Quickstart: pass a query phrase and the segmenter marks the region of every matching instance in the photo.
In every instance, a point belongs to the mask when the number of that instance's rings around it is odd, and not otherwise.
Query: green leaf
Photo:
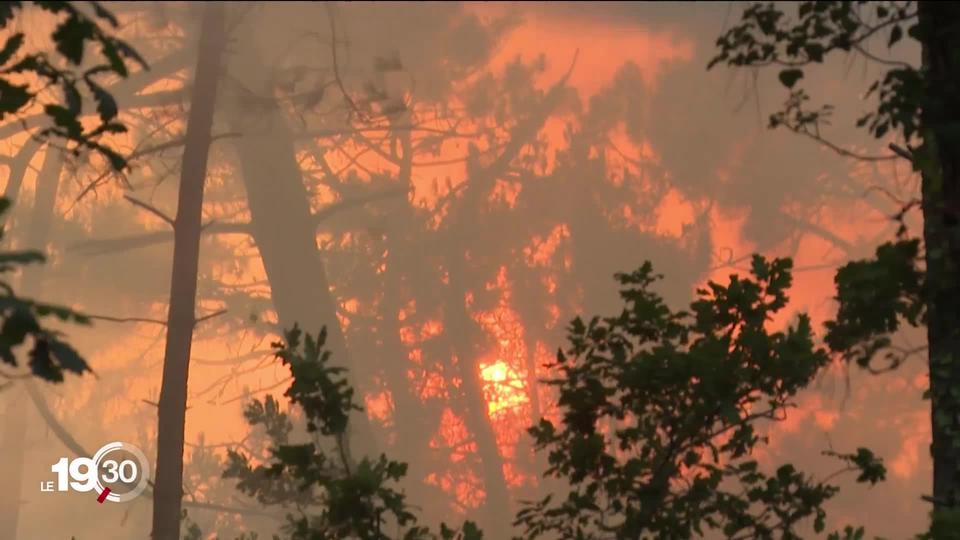
[[[795,85],[804,75],[802,70],[798,69],[784,69],[779,74],[779,80],[786,88],[792,89]]]
[[[108,61],[111,70],[123,77],[125,77],[129,74],[125,63],[119,52],[118,48],[113,40],[104,40],[101,45],[101,52]]]
[[[6,318],[0,328],[0,342],[6,347],[11,347],[23,343],[27,335],[39,332],[40,328],[36,319],[26,308],[17,309]]]
[[[903,31],[901,25],[894,25],[891,30],[888,42],[888,47],[891,47],[895,44],[901,39],[903,35]]]
[[[79,375],[90,370],[89,365],[75,349],[65,342],[52,338],[48,340],[50,353],[52,353],[56,358],[59,366],[66,370]]]
[[[7,38],[7,39],[2,50],[0,50],[0,66],[5,65],[21,47],[24,41],[24,33],[16,33]]]
[[[29,250],[27,251],[8,251],[0,252],[0,264],[6,264],[13,263],[18,264],[41,263],[45,261],[44,255],[37,251]]]
[[[465,521],[463,528],[463,540],[483,540],[483,533],[475,523],[471,521]]]
[[[38,339],[29,354],[29,366],[33,374],[42,379],[53,382],[63,382],[63,371],[55,364],[49,350],[49,345],[46,339]]]
[[[118,108],[115,100],[112,95],[98,84],[87,77],[85,81],[93,96],[97,104],[97,110],[103,123],[107,123],[118,115]]]
[[[5,1],[0,3],[0,29],[6,28],[8,23],[14,18],[14,12],[22,7],[22,2],[18,1]]]
[[[4,79],[0,78],[0,119],[4,118],[6,114],[16,113],[30,101],[33,96],[29,91],[28,85],[15,85],[10,83]]]
[[[92,22],[76,13],[72,13],[69,17],[60,24],[52,35],[58,52],[75,65],[80,65],[83,59],[85,42],[94,39],[96,27]]]
[[[140,55],[138,51],[122,40],[113,39],[112,42],[120,52],[123,57],[133,60],[141,66],[145,70],[149,70],[149,66],[145,59]]]
[[[45,113],[50,116],[56,125],[65,129],[66,133],[72,138],[81,138],[83,132],[83,128],[80,122],[77,114],[62,106],[50,104],[44,107]]]
[[[109,22],[112,27],[117,28],[119,24],[117,19],[108,9],[104,8],[100,2],[93,1],[91,3],[93,7],[95,14],[99,17]]]

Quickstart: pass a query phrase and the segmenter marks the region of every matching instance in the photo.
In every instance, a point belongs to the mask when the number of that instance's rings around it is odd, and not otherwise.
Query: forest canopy
[[[946,508],[943,460],[930,459],[931,413],[946,402],[928,382],[928,331],[953,289],[930,264],[929,180],[947,161],[927,144],[932,130],[949,129],[923,116],[936,87],[920,62],[922,46],[952,37],[950,24],[924,26],[926,4],[813,2],[735,6],[675,3],[174,3],[11,2],[3,7],[0,139],[5,173],[4,306],[0,447],[11,488],[0,494],[0,538],[91,537],[107,522],[120,538],[311,538],[563,538],[684,537],[771,538],[909,536],[929,529],[928,511]],[[156,461],[153,482],[135,502],[82,511],[85,500],[35,493],[35,477],[66,452],[78,458],[109,440],[128,441]],[[52,507],[70,517],[69,525],[44,518]],[[930,534],[951,530],[940,513]],[[830,106],[809,108],[822,95]]]

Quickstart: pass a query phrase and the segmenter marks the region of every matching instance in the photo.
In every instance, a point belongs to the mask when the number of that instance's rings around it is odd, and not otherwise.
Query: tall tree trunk
[[[466,305],[467,286],[464,282],[464,262],[467,249],[458,249],[447,257],[446,264],[449,275],[448,293],[445,317],[446,332],[450,333],[463,382],[461,387],[466,403],[467,414],[465,420],[468,429],[475,439],[482,463],[482,471],[486,495],[483,511],[487,518],[486,526],[494,538],[509,538],[513,517],[509,493],[503,471],[503,462],[489,416],[487,403],[483,393],[483,381],[476,360],[478,352],[476,348],[479,330]],[[523,148],[532,141],[549,116],[561,102],[570,74],[569,70],[559,81],[552,85],[540,104],[511,130],[510,140],[496,159],[484,166],[473,156],[467,162],[467,185],[450,228],[447,242],[461,246],[471,246],[470,230],[483,224],[482,208],[497,179],[500,178]]]
[[[14,157],[9,165],[9,171],[7,183],[5,187],[3,196],[8,199],[14,200],[18,197],[22,184],[24,176],[30,162],[40,147],[40,143],[30,137],[23,145]]]
[[[185,415],[187,396],[189,364],[194,326],[203,195],[216,98],[226,40],[225,3],[212,2],[204,5],[200,31],[198,55],[190,105],[178,197],[178,207],[174,225],[174,247],[163,373],[158,410],[158,433],[152,532],[153,540],[179,540],[180,532]]]
[[[489,414],[489,406],[484,394],[481,372],[476,360],[480,352],[477,347],[480,330],[468,311],[466,304],[466,288],[463,282],[462,253],[458,253],[448,259],[449,283],[445,315],[445,333],[449,332],[462,381],[460,388],[465,402],[465,424],[474,439],[481,462],[481,474],[484,484],[485,497],[483,510],[485,519],[484,527],[491,538],[508,538],[513,516],[509,492],[503,470],[503,461]]]
[[[960,509],[960,131],[960,5],[950,2],[919,2],[919,18],[926,86],[922,114],[924,144],[919,157],[921,167],[925,249],[926,253],[929,362],[932,417],[933,494],[937,510]]]
[[[429,446],[430,440],[436,425],[430,425],[426,408],[407,376],[408,359],[406,346],[402,343],[398,316],[402,308],[404,287],[401,254],[404,249],[404,225],[416,218],[406,198],[390,205],[393,209],[388,217],[385,238],[387,250],[385,275],[383,281],[383,295],[379,308],[382,318],[378,330],[380,337],[381,363],[394,406],[393,414],[394,430],[397,435],[397,457],[408,463],[410,479],[416,483],[411,488],[414,495],[420,495],[425,487],[422,481],[426,476],[432,452]],[[401,186],[412,191],[412,164],[413,154],[410,130],[399,130],[397,137],[400,143],[401,155],[399,161],[398,180]],[[408,113],[391,118],[391,126],[410,125],[411,119]],[[420,502],[415,496],[413,501]]]
[[[3,433],[0,442],[0,478],[4,478],[6,486],[0,493],[0,539],[17,539],[25,453],[25,440],[33,407],[27,407],[27,397],[22,387],[15,387],[8,392]],[[63,165],[63,156],[61,152],[48,146],[37,179],[34,200],[24,241],[25,248],[38,250],[45,253]],[[35,266],[25,270],[20,290],[25,297],[33,297],[41,293],[43,266]],[[23,170],[18,168],[19,176],[11,175],[8,180],[8,188],[16,182],[16,188],[9,189],[9,196],[16,196],[22,183]],[[36,145],[31,145],[30,151],[20,150],[24,156],[23,169],[36,150]]]
[[[381,336],[382,366],[393,403],[394,409],[392,413],[397,440],[398,457],[410,465],[410,475],[418,484],[426,475],[430,454],[429,444],[434,426],[429,425],[424,405],[407,376],[407,367],[410,363],[407,354],[407,350],[400,338],[400,325],[397,318],[401,308],[401,293],[403,285],[393,264],[400,243],[391,238],[391,233],[387,231],[387,243],[389,254],[386,259],[383,297],[379,307],[382,317],[377,333]]]
[[[349,368],[348,377],[354,387],[363,379],[364,372],[352,359],[337,316],[337,301],[331,291],[325,266],[316,241],[317,224],[311,213],[310,196],[304,184],[293,136],[283,112],[274,99],[262,97],[273,94],[268,72],[252,39],[246,39],[230,71],[256,98],[242,94],[234,97],[229,116],[231,127],[242,134],[235,142],[250,212],[251,233],[261,256],[271,290],[271,298],[282,328],[289,329],[296,323],[305,333],[314,334],[327,327],[327,346],[336,364]],[[369,419],[365,413],[356,412],[351,416],[350,445],[353,454],[374,454],[377,449]]]
[[[4,456],[0,464],[0,472],[6,479],[6,489],[0,491],[0,538],[17,539],[17,533],[22,492],[22,473],[25,454],[25,439],[28,424],[25,403],[26,394],[21,386],[17,385],[5,391],[6,406],[4,412],[4,420],[3,431],[0,435],[0,455]]]

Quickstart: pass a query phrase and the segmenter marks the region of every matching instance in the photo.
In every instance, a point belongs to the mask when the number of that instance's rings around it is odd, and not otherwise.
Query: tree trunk
[[[919,17],[926,85],[922,113],[924,144],[918,151],[922,180],[925,252],[927,272],[927,321],[932,419],[933,494],[936,510],[960,509],[960,135],[957,130],[960,125],[960,5],[954,3],[919,2]]]
[[[386,265],[383,281],[383,295],[379,308],[382,318],[378,331],[380,337],[381,364],[392,398],[394,409],[392,413],[397,442],[398,458],[408,463],[408,479],[415,483],[409,488],[414,495],[421,495],[425,487],[423,481],[426,477],[433,452],[428,445],[437,425],[429,423],[430,418],[425,405],[409,380],[407,374],[407,368],[410,364],[407,348],[402,342],[398,317],[402,307],[404,286],[401,254],[406,248],[404,244],[404,225],[416,217],[405,198],[395,203],[387,222],[394,225],[385,229],[385,243],[387,248]],[[402,154],[399,161],[398,180],[399,184],[409,190],[413,190],[412,177],[413,152],[410,130],[401,130],[397,136]],[[408,125],[412,122],[408,113],[391,120],[391,126]],[[414,502],[420,502],[419,498],[413,497]]]
[[[195,322],[195,309],[203,195],[216,97],[226,40],[225,3],[212,2],[204,5],[195,75],[187,126],[178,198],[178,207],[174,225],[174,247],[164,363],[158,410],[158,433],[152,532],[153,540],[179,540],[180,534],[185,413],[187,397],[189,363]]]
[[[310,196],[304,184],[293,137],[282,110],[274,99],[261,97],[271,95],[269,74],[252,39],[241,43],[242,49],[230,71],[256,98],[244,95],[234,96],[229,116],[232,129],[243,134],[234,140],[250,211],[251,234],[260,253],[271,290],[271,298],[282,329],[291,329],[296,322],[305,333],[314,334],[327,327],[327,345],[335,364],[349,368],[348,379],[355,388],[365,374],[352,359],[337,316],[337,301],[331,291],[326,270],[316,239],[317,224],[311,213]],[[353,454],[375,454],[377,449],[369,419],[365,413],[356,412],[351,416],[350,445]]]
[[[30,137],[23,145],[8,165],[9,169],[8,180],[4,190],[3,196],[8,199],[13,200],[17,199],[21,188],[24,176],[30,162],[40,147],[40,143]]]
[[[484,528],[492,538],[508,538],[513,516],[509,492],[503,470],[503,461],[489,414],[489,407],[483,391],[483,381],[477,359],[478,354],[476,338],[481,331],[468,312],[465,299],[466,289],[462,281],[462,252],[448,258],[449,284],[445,316],[445,333],[449,333],[462,382],[460,389],[466,402],[464,423],[476,442],[478,456],[481,461],[481,474],[484,484],[485,495],[483,510],[485,519]]]
[[[0,477],[5,479],[6,488],[0,491],[0,539],[17,539],[18,522],[22,491],[23,467],[26,448],[25,441],[32,409],[26,405],[26,395],[22,388],[16,387],[8,391],[3,434],[0,443]],[[63,156],[61,152],[48,146],[37,178],[35,196],[24,243],[25,248],[38,250],[45,253],[63,165]],[[43,274],[43,266],[35,266],[26,269],[19,290],[23,296],[30,298],[40,294]],[[14,197],[19,193],[23,171],[36,149],[36,145],[30,145],[29,140],[20,152],[22,156],[22,168],[18,167],[8,179],[8,195]]]
[[[22,473],[25,454],[25,438],[27,431],[27,416],[28,408],[24,406],[26,395],[21,386],[17,385],[3,392],[7,401],[4,416],[3,432],[0,439],[0,454],[4,458],[0,462],[0,472],[6,479],[6,489],[0,491],[0,538],[17,539],[17,533],[22,492]]]
[[[445,309],[444,334],[450,336],[462,381],[461,390],[466,402],[465,424],[477,443],[486,495],[482,511],[487,519],[484,525],[492,538],[509,538],[514,515],[503,469],[503,462],[488,412],[488,404],[483,393],[483,382],[477,361],[477,341],[481,331],[470,315],[466,302],[467,287],[463,264],[468,250],[463,247],[471,245],[470,230],[483,224],[482,208],[497,179],[504,173],[523,148],[532,141],[549,116],[561,102],[570,71],[546,92],[541,104],[511,130],[510,140],[492,163],[483,166],[473,155],[467,162],[467,186],[448,227],[447,242],[455,247],[446,259],[449,281]]]

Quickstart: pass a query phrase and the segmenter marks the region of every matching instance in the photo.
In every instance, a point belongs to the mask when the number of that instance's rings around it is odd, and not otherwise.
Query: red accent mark
[[[111,491],[109,487],[105,487],[103,492],[99,495],[97,499],[98,503],[102,504],[106,499]]]

